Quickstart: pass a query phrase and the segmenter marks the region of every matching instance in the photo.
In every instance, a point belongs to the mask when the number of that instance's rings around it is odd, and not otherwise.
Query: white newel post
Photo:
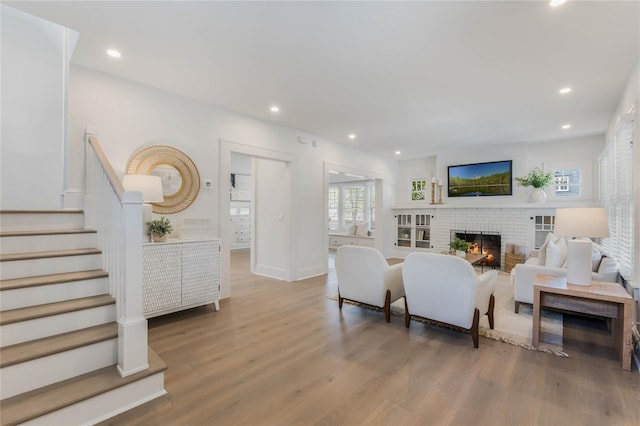
[[[123,215],[122,220],[123,237],[125,241],[124,248],[125,252],[121,258],[125,260],[124,279],[118,292],[118,325],[119,329],[118,340],[118,370],[121,376],[125,377],[148,368],[147,345],[147,320],[143,317],[142,285],[143,281],[142,226],[142,196],[140,192],[134,191],[125,191],[122,200]]]

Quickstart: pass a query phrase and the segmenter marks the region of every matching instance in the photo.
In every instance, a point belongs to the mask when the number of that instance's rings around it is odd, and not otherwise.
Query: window
[[[608,144],[599,158],[600,174],[600,193],[604,208],[607,212],[610,230],[610,237],[602,239],[602,244],[607,251],[618,260],[621,275],[631,276],[633,272],[634,246],[633,163],[633,120],[622,117],[619,123],[614,140]]]
[[[349,228],[350,226],[364,221],[364,186],[356,186],[354,187],[343,187],[344,197],[344,202],[342,206],[342,209],[344,213],[344,227]]]
[[[336,186],[330,186],[329,189],[328,205],[329,221],[329,230],[335,230],[339,229],[339,188]]]
[[[328,216],[329,220],[328,227],[329,230],[347,230],[351,225],[364,222],[368,222],[371,230],[375,229],[375,181],[360,181],[358,182],[337,183],[329,185],[328,208]]]
[[[582,174],[580,168],[572,168],[570,169],[555,170],[554,173],[555,197],[580,197],[581,193]]]
[[[551,185],[547,189],[547,193],[551,199],[562,200],[594,200],[593,185],[589,178],[585,181],[583,177],[592,175],[593,164],[591,160],[572,160],[570,161],[552,161],[544,163],[544,171],[550,171],[553,175],[553,180]]]
[[[411,181],[411,201],[426,200],[427,183],[426,179],[417,179]]]

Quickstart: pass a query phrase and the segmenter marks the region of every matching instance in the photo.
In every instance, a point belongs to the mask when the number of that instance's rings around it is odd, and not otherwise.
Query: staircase
[[[79,210],[54,211],[0,211],[0,424],[90,424],[106,419],[164,394],[164,372],[167,366],[149,349],[148,369],[122,378],[116,368],[118,357],[118,329],[115,299],[109,295],[109,275],[102,268],[102,253],[97,247],[97,231],[84,229],[84,213]]]

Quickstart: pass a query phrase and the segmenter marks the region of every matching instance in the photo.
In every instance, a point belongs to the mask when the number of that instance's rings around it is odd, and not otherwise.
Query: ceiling
[[[482,2],[307,2],[119,1],[25,2],[3,1],[3,3],[78,31],[81,36],[71,63],[114,75],[271,122],[318,135],[323,138],[391,157],[400,149],[400,159],[427,156],[451,146],[466,147],[490,143],[533,142],[604,133],[639,55],[639,1],[570,1],[559,7],[552,7],[545,1]],[[118,48],[123,55],[118,61],[104,55],[107,48]],[[574,90],[568,95],[559,95],[558,90],[568,85]],[[268,110],[274,103],[282,109],[276,115]],[[357,134],[354,140],[347,139],[349,133]],[[572,128],[561,129],[568,122]]]

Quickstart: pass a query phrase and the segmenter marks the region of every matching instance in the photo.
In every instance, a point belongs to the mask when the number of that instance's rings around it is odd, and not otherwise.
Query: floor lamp
[[[586,286],[592,285],[592,241],[588,238],[600,238],[609,236],[609,230],[605,208],[556,208],[554,233],[558,236],[574,238],[567,241],[567,283]]]
[[[143,241],[147,236],[148,222],[152,221],[152,207],[150,203],[160,202],[164,201],[161,178],[159,176],[147,175],[125,175],[123,178],[123,185],[126,191],[138,191],[142,193],[143,204],[142,207],[143,213],[142,217],[143,223]]]

